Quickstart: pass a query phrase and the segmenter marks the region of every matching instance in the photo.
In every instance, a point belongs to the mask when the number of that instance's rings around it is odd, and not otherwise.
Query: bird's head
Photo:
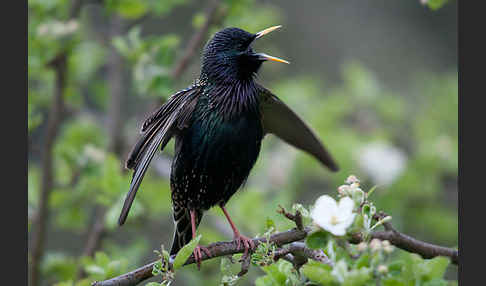
[[[281,27],[282,26],[275,26],[266,29],[255,34],[250,33],[238,28],[226,28],[216,33],[205,46],[202,59],[202,74],[211,80],[222,82],[236,80],[245,80],[252,79],[259,69],[263,62],[269,60],[288,64],[290,62],[262,53],[258,53],[254,52],[251,46],[253,41]]]

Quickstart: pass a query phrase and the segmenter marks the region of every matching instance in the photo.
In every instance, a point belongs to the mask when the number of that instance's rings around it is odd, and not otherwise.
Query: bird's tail
[[[191,241],[192,237],[192,233],[190,209],[173,206],[174,213],[173,217],[174,219],[175,227],[174,236],[170,253],[171,255],[175,254],[185,245]],[[203,215],[203,211],[199,211],[195,210],[195,223],[197,228],[201,220]]]

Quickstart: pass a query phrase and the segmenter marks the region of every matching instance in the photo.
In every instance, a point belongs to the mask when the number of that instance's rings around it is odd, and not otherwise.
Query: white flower
[[[347,229],[353,222],[356,214],[354,212],[353,214],[354,202],[350,197],[343,197],[338,203],[331,197],[327,195],[324,195],[318,198],[311,212],[311,216],[313,220],[317,225],[325,230],[330,232],[335,235],[340,236],[345,234]]]

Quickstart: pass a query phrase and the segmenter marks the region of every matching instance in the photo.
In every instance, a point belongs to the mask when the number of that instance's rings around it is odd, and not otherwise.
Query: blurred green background
[[[458,245],[458,207],[457,203],[458,145],[457,3],[452,0],[439,9],[424,5],[417,1],[364,0],[360,1],[258,1],[254,0],[214,1],[173,0],[169,1],[115,0],[98,1],[28,0],[28,130],[29,134],[28,173],[29,264],[36,263],[38,276],[29,285],[89,285],[91,281],[109,278],[155,260],[161,244],[169,249],[173,233],[168,176],[173,148],[173,142],[153,161],[125,225],[119,228],[116,223],[132,175],[123,168],[125,157],[137,138],[143,119],[174,92],[188,86],[198,77],[201,51],[208,38],[223,27],[236,26],[253,33],[280,23],[284,27],[254,44],[254,49],[289,60],[291,65],[265,63],[257,79],[288,104],[314,128],[340,164],[341,172],[331,173],[321,167],[317,161],[270,136],[265,140],[259,159],[246,184],[229,202],[228,210],[243,233],[252,236],[264,233],[266,218],[273,218],[279,231],[294,227],[275,212],[278,204],[288,207],[297,202],[307,206],[322,194],[336,195],[336,189],[350,173],[358,176],[366,189],[378,184],[374,197],[375,205],[393,216],[393,225],[403,232],[425,241],[452,247]],[[217,285],[221,278],[218,258],[205,262],[200,272],[192,265],[179,271],[174,285]],[[206,213],[199,229],[204,244],[232,238],[231,230],[219,208]],[[180,75],[174,73],[192,42],[195,50]],[[250,285],[263,272],[252,266],[240,285]],[[208,33],[202,33],[201,42],[191,40],[204,26],[209,17]],[[458,267],[450,266],[447,276],[455,279]],[[67,60],[49,65],[50,60],[61,57]],[[50,118],[58,124],[49,125]]]

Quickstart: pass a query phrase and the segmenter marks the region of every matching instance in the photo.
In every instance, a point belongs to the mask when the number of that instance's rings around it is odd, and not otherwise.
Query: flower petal
[[[344,220],[347,217],[351,215],[354,208],[355,203],[354,202],[351,198],[347,197],[344,197],[339,201],[338,206],[338,215],[340,220]]]
[[[345,233],[345,228],[343,228],[341,224],[336,224],[338,225],[330,225],[326,230],[333,234],[333,235],[340,236],[344,235]]]
[[[311,216],[315,223],[319,225],[321,228],[325,228],[326,226],[330,225],[331,216],[335,215],[338,209],[337,203],[331,196],[323,195],[317,199],[315,204],[311,212]]]

